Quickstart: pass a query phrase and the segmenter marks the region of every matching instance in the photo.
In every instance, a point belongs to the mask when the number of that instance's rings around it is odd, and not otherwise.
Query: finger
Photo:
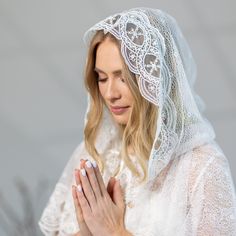
[[[102,196],[104,196],[107,192],[103,179],[98,166],[96,162],[94,161],[92,161],[92,162],[96,176],[100,187]]]
[[[118,182],[117,180],[114,187],[113,196],[114,198],[114,202],[119,208],[124,209],[125,204],[124,201],[123,191],[120,184],[120,183],[119,179]]]
[[[75,169],[75,174],[74,172],[75,176],[75,179],[76,185],[81,184],[80,178],[79,171],[78,169]],[[80,160],[80,169],[83,168],[86,161],[87,160],[81,159]]]
[[[94,171],[94,169],[91,162],[88,159],[85,164],[85,167],[87,175],[88,178],[91,186],[93,190],[94,194],[96,198],[97,199],[101,197],[102,195],[101,196],[101,191],[99,185],[96,175]]]
[[[82,210],[83,217],[85,217],[85,218],[90,216],[92,212],[92,211],[86,198],[85,197],[84,193],[83,192],[82,186],[80,185],[78,185],[76,189],[77,198],[78,198],[80,206]]]
[[[81,184],[80,176],[78,168],[77,170],[76,168],[74,173],[75,175],[75,179],[76,185]]]
[[[79,201],[77,197],[76,188],[77,187],[73,185],[72,188],[72,194],[75,208],[76,212],[76,217],[79,224],[80,224],[84,222],[84,219],[81,207],[80,206]]]
[[[94,208],[96,203],[96,199],[92,188],[89,181],[86,171],[83,167],[80,171],[80,179],[82,184],[84,196],[87,198],[88,202],[92,209],[93,208]]]
[[[107,191],[112,199],[113,201],[113,188],[116,181],[117,180],[113,177],[111,177],[108,183],[107,187]]]
[[[81,184],[80,176],[79,171],[78,169],[75,169],[75,177],[76,185]],[[80,162],[80,169],[84,168],[85,166],[86,159],[85,161],[85,159],[81,159]]]
[[[85,159],[81,159],[80,162],[80,169],[83,168],[84,168],[86,160]]]

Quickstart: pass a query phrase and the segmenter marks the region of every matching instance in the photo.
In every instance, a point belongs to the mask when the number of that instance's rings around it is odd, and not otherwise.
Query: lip
[[[117,115],[121,115],[122,114],[128,110],[129,106],[122,107],[118,106],[110,106],[110,110],[113,111],[111,112]]]

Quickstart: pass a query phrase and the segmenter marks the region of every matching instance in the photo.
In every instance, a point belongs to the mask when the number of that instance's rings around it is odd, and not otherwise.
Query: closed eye
[[[122,77],[120,77],[120,80],[125,83],[125,79]]]
[[[106,78],[99,78],[98,76],[98,82],[104,82],[108,79]]]

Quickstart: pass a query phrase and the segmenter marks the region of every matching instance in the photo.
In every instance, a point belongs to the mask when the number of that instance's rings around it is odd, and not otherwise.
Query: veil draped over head
[[[126,187],[125,198],[128,207],[124,219],[127,229],[135,235],[235,235],[236,204],[235,191],[229,168],[228,162],[219,146],[214,145],[215,134],[211,125],[203,115],[204,104],[194,90],[194,84],[196,77],[196,67],[190,50],[176,22],[172,17],[160,10],[145,8],[135,8],[109,17],[96,24],[86,32],[84,39],[88,46],[97,31],[102,30],[105,34],[110,33],[120,41],[121,54],[130,71],[135,74],[141,95],[158,109],[157,115],[155,136],[148,161],[147,182],[140,188],[131,172],[124,169],[119,177]],[[74,169],[80,167],[80,158],[94,160],[86,148],[84,140],[74,152],[59,179],[39,222],[39,226],[45,235],[75,235],[80,229],[76,216],[70,187],[75,184]],[[119,126],[114,120],[109,110],[104,106],[104,110],[102,119],[95,144],[98,153],[108,161],[108,171],[104,171],[103,180],[107,183],[113,172],[110,167],[122,165],[119,154],[122,142]],[[154,187],[161,182],[166,182],[159,189]],[[164,169],[173,159],[173,167]],[[162,181],[163,175],[167,176],[167,180]],[[88,101],[88,113],[91,107]],[[195,148],[207,143],[204,147]],[[164,175],[167,169],[169,174]],[[85,122],[87,122],[87,112]]]
[[[87,31],[84,36],[84,41],[88,46],[95,33],[99,30],[103,30],[105,34],[109,32],[119,40],[121,45],[121,53],[131,72],[135,74],[137,79],[140,92],[143,97],[157,106],[158,111],[157,126],[155,138],[150,155],[148,165],[148,180],[151,181],[167,166],[171,159],[207,142],[212,141],[215,137],[214,131],[210,123],[203,116],[204,104],[200,97],[196,94],[193,87],[196,79],[196,67],[190,49],[179,28],[174,18],[162,11],[157,9],[141,8],[135,8],[111,16],[103,20],[96,24]],[[103,124],[99,131],[99,140],[104,148],[111,140],[102,138],[107,136],[106,132],[112,132],[111,139],[117,137],[114,121],[107,122],[109,119],[109,112],[105,112]],[[97,145],[98,149],[102,145]]]

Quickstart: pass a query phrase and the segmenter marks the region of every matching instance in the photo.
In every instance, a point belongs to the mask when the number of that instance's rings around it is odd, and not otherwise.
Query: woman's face
[[[122,76],[123,72],[122,63],[122,59],[120,54],[119,49],[115,43],[108,38],[106,38],[103,42],[99,44],[96,54],[95,70],[98,75],[98,84],[100,93],[103,98],[115,121],[119,124],[126,125],[128,121],[132,108],[134,101],[133,97],[124,77]]]

